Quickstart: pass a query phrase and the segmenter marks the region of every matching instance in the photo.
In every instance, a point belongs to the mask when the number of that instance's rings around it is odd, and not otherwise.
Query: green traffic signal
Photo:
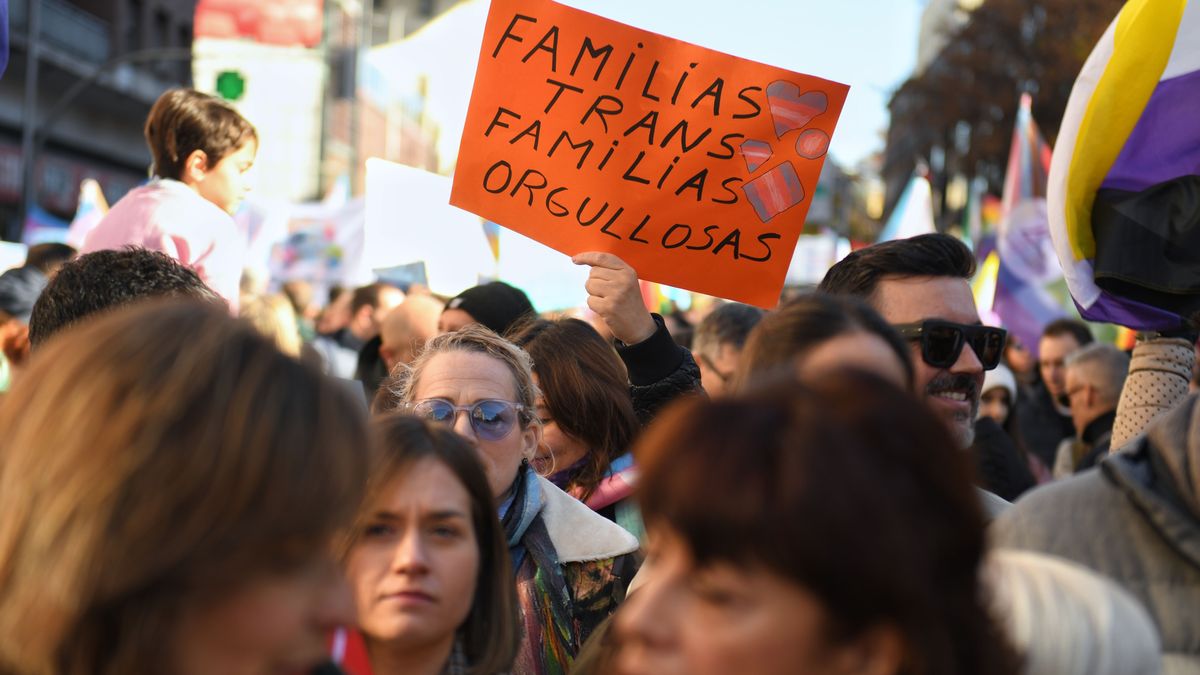
[[[245,92],[245,79],[238,71],[223,71],[217,76],[216,83],[216,91],[223,98],[229,101],[235,101],[241,98]]]

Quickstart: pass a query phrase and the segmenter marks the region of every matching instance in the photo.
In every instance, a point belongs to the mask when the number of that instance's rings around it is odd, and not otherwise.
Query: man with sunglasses
[[[982,325],[969,284],[975,268],[975,257],[965,245],[948,235],[932,234],[877,244],[851,254],[831,268],[819,286],[823,292],[860,296],[893,325],[912,346],[915,365],[914,389],[940,415],[963,448],[970,446],[974,437],[974,425],[985,371],[994,368],[1000,361],[1006,338],[1004,330]]]
[[[831,268],[818,288],[827,293],[858,296],[867,302],[911,344],[914,364],[913,390],[942,418],[957,442],[964,450],[971,447],[975,437],[975,425],[985,371],[997,367],[1002,356],[1006,339],[1005,330],[982,325],[969,283],[975,269],[975,257],[963,243],[947,235],[931,234],[876,244],[854,252]],[[981,497],[985,510],[994,517],[1009,503],[981,488]],[[1000,464],[1007,471],[1020,471],[1019,460],[1013,448]],[[984,424],[995,424],[985,417]]]

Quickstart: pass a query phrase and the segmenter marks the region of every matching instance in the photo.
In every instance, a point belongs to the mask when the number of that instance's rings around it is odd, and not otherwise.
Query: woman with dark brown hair
[[[543,428],[543,437],[533,463],[551,482],[635,535],[642,535],[641,519],[636,506],[630,498],[633,488],[633,461],[629,449],[639,428],[635,414],[625,367],[615,351],[591,326],[577,319],[561,319],[556,321],[539,320],[526,324],[513,338],[513,342],[527,351],[533,359],[534,378],[541,395],[536,398],[536,409]]]
[[[351,675],[438,675],[495,675],[511,671],[520,640],[518,609],[507,545],[496,514],[486,475],[470,445],[451,430],[401,413],[375,419],[376,453],[372,459],[367,492],[345,546],[343,561],[356,598],[359,632],[346,635],[343,666]]]
[[[109,675],[155,673],[258,675],[303,672],[326,660],[325,638],[336,626],[353,621],[353,603],[332,551],[332,537],[349,521],[365,480],[367,438],[363,407],[318,372],[281,353],[251,327],[210,306],[175,300],[119,310],[55,336],[38,351],[0,410],[0,630],[0,672],[12,675]]]
[[[670,412],[640,440],[635,451],[642,470],[638,493],[650,535],[648,578],[630,597],[617,617],[621,674],[702,675],[742,672],[758,675],[830,673],[876,675],[1012,675],[1018,671],[1014,654],[987,611],[978,573],[985,545],[983,515],[972,489],[967,456],[955,447],[940,421],[914,399],[877,377],[846,370],[809,386],[786,382],[720,401],[691,403]]]

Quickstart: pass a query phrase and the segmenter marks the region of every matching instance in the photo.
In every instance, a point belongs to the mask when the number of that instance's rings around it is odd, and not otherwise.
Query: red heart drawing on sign
[[[826,111],[828,103],[826,95],[819,91],[801,93],[798,86],[790,82],[781,80],[771,83],[767,88],[767,98],[774,122],[776,133],[780,138],[789,131],[802,128],[808,124],[812,119]]]
[[[772,157],[773,153],[770,143],[758,140],[749,139],[742,143],[739,147],[747,166],[748,170],[752,173]]]
[[[810,129],[802,132],[798,137],[796,141],[796,149],[798,154],[805,159],[818,159],[826,154],[830,140],[828,134],[819,129]]]

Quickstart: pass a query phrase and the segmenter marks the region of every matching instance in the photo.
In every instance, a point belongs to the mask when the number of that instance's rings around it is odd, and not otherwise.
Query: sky
[[[888,126],[887,102],[893,90],[910,75],[916,60],[918,29],[923,0],[664,0],[559,0],[563,3],[627,24],[751,60],[850,85],[850,92],[828,152],[843,167],[850,168],[883,146],[882,136]],[[445,128],[437,144],[443,157],[455,157],[471,91],[488,4],[485,0],[474,0],[460,4],[407,40],[374,50],[370,60],[374,74],[412,90],[412,79],[422,72],[430,75],[427,109]],[[735,14],[728,11],[730,6],[740,8]]]
[[[850,168],[883,146],[882,135],[888,125],[887,102],[892,91],[909,76],[915,64],[920,14],[924,3],[917,0],[653,0],[559,0],[566,4],[612,19],[723,52],[850,85],[850,93],[830,147],[830,154],[841,164]]]

